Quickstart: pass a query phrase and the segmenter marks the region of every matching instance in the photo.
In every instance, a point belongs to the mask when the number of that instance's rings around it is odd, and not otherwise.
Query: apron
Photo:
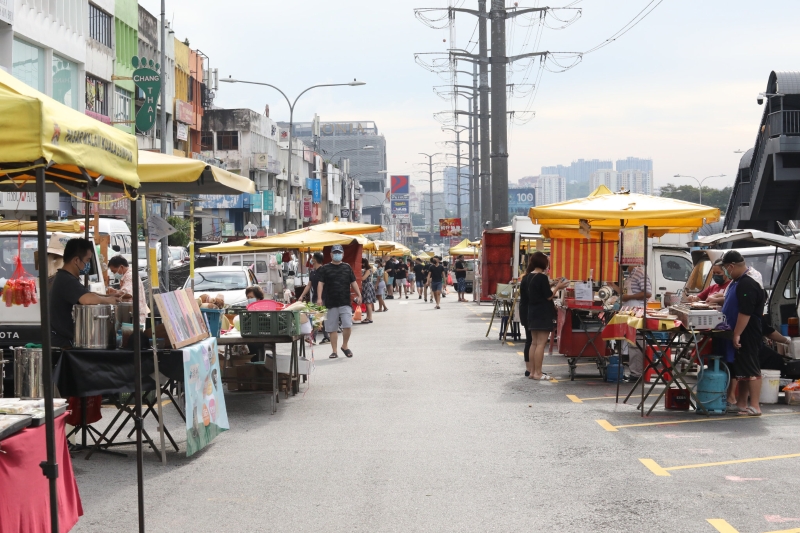
[[[728,286],[725,293],[725,298],[722,309],[726,322],[732,332],[735,328],[738,320],[739,308],[738,300],[736,292],[738,281],[733,280]],[[729,363],[733,362],[735,354],[735,349],[731,340],[724,339],[724,353],[725,361]]]

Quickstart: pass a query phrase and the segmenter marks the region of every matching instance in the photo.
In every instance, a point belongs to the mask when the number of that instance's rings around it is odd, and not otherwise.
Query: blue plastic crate
[[[224,310],[210,309],[200,309],[205,319],[208,326],[209,332],[213,337],[219,338],[221,331],[221,320]]]

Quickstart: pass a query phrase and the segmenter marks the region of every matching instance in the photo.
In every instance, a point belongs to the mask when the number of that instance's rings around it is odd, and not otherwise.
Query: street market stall
[[[135,218],[136,198],[130,193],[140,185],[136,170],[138,153],[136,137],[106,125],[53,100],[4,72],[0,72],[0,186],[5,190],[15,190],[33,185],[37,193],[37,220],[45,221],[45,191],[50,190],[80,190],[86,193],[100,184],[122,191],[131,201]],[[42,373],[45,419],[45,446],[31,446],[19,449],[19,453],[36,454],[32,462],[41,461],[42,471],[49,481],[49,504],[34,508],[18,508],[17,513],[27,513],[17,518],[27,523],[48,523],[41,515],[50,514],[50,531],[57,532],[71,528],[81,513],[79,497],[68,497],[67,493],[78,494],[68,461],[58,455],[53,401],[52,350],[50,335],[50,302],[47,288],[48,270],[46,261],[40,261],[37,290],[40,303],[42,336]],[[35,490],[38,485],[22,479],[0,485],[0,501],[10,501],[12,496],[5,491],[21,492]],[[142,526],[144,518],[141,449],[141,431],[137,428],[137,468],[139,519]],[[135,390],[137,398],[141,398],[140,346],[137,338],[134,349],[136,362]],[[47,249],[47,230],[45,224],[37,224],[38,251]],[[138,293],[133,298],[134,325],[138,325]],[[137,252],[134,246],[132,257],[134,272],[137,268]],[[135,411],[137,417],[141,417],[141,403],[137,400]],[[0,462],[13,460],[3,453]],[[28,497],[35,499],[41,494],[28,493]],[[63,428],[63,422],[59,418],[58,425]],[[58,435],[63,440],[63,429]],[[60,525],[59,517],[66,521]],[[46,449],[46,459],[41,454]],[[0,517],[5,522],[9,517]]]
[[[573,296],[558,298],[560,318],[557,333],[560,346],[567,347],[564,355],[571,359],[571,375],[574,376],[574,361],[579,357],[587,356],[599,361],[605,354],[603,335],[599,335],[614,314],[610,307],[617,298],[606,282],[611,282],[621,287],[624,283],[621,268],[612,262],[611,257],[619,257],[622,252],[617,244],[625,230],[641,228],[641,232],[629,233],[628,247],[632,247],[636,256],[629,264],[646,267],[650,238],[670,233],[691,233],[706,223],[719,220],[719,209],[668,198],[655,197],[623,191],[616,193],[601,185],[589,197],[543,206],[531,207],[529,215],[533,222],[540,224],[543,235],[551,239],[551,263],[554,277],[562,275],[574,283]],[[574,339],[574,329],[564,328],[568,323],[573,325],[588,312],[595,321],[590,328],[579,329],[584,338]],[[617,361],[617,370],[621,372],[621,360]],[[600,361],[601,373],[606,364]],[[644,308],[643,317],[649,312]],[[616,380],[622,376],[618,371]],[[584,349],[574,350],[583,345]]]

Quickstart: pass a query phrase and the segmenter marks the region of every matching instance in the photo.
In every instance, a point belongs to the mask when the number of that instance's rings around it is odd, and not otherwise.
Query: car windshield
[[[248,285],[248,280],[246,274],[241,271],[211,271],[207,272],[196,272],[194,279],[194,291],[216,291],[239,290],[245,289]],[[186,287],[191,286],[188,280]]]
[[[182,257],[182,251],[179,249],[171,249],[170,252],[172,260],[180,260]]]

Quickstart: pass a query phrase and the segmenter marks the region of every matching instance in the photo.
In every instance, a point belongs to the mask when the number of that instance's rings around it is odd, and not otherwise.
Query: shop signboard
[[[179,122],[176,127],[177,133],[177,139],[185,141],[188,140],[188,132],[189,128],[187,124],[184,124]]]
[[[307,181],[307,188],[311,191],[312,195],[312,202],[318,205],[321,201],[321,179],[309,178]]]
[[[311,218],[312,214],[312,199],[309,195],[303,198],[303,218]]]
[[[130,201],[124,197],[122,193],[95,193],[91,199],[100,203],[90,203],[90,214],[98,214],[102,216],[127,216],[129,212]],[[86,211],[86,202],[75,200],[75,210],[77,215],[85,215]]]
[[[263,204],[263,195],[260,193],[250,194],[250,212],[262,212]]]
[[[645,238],[646,227],[640,227],[620,229],[621,252],[620,265],[644,265],[646,249],[646,236]]]
[[[175,101],[175,117],[178,122],[190,125],[193,123],[193,108],[191,104],[177,99]]]
[[[13,25],[14,21],[14,8],[15,0],[0,0],[0,21],[5,22],[10,25]]]
[[[35,192],[8,192],[6,193],[0,193],[0,211],[35,211],[37,207],[36,196]],[[51,211],[56,211],[60,209],[59,198],[59,193],[46,193],[46,210]]]
[[[227,209],[244,208],[244,195],[199,195],[200,200],[198,203],[199,207],[211,209]]]
[[[138,130],[142,132],[150,131],[155,125],[157,115],[156,109],[159,98],[162,79],[159,70],[159,64],[150,59],[149,61],[144,57],[133,56],[131,63],[135,69],[132,76],[133,83],[144,95],[144,103],[136,115],[135,123]]]
[[[350,215],[350,210],[346,208],[342,208],[344,209],[341,209],[341,217],[345,219],[349,219]]]
[[[391,202],[391,211],[393,215],[405,215],[409,214],[409,200],[400,200],[392,199]]]
[[[222,236],[230,237],[235,235],[235,224],[233,223],[223,223],[222,226]]]
[[[213,337],[182,348],[185,380],[184,384],[186,416],[186,439],[187,456],[190,456],[209,444],[216,436],[229,428],[218,354],[216,339]]]
[[[274,191],[262,191],[262,212],[271,213],[274,211]]]
[[[391,195],[400,194],[410,194],[409,187],[410,181],[408,175],[392,175],[391,178]]]
[[[445,218],[439,219],[440,233],[440,237],[460,237],[462,234],[462,226],[460,218]]]

